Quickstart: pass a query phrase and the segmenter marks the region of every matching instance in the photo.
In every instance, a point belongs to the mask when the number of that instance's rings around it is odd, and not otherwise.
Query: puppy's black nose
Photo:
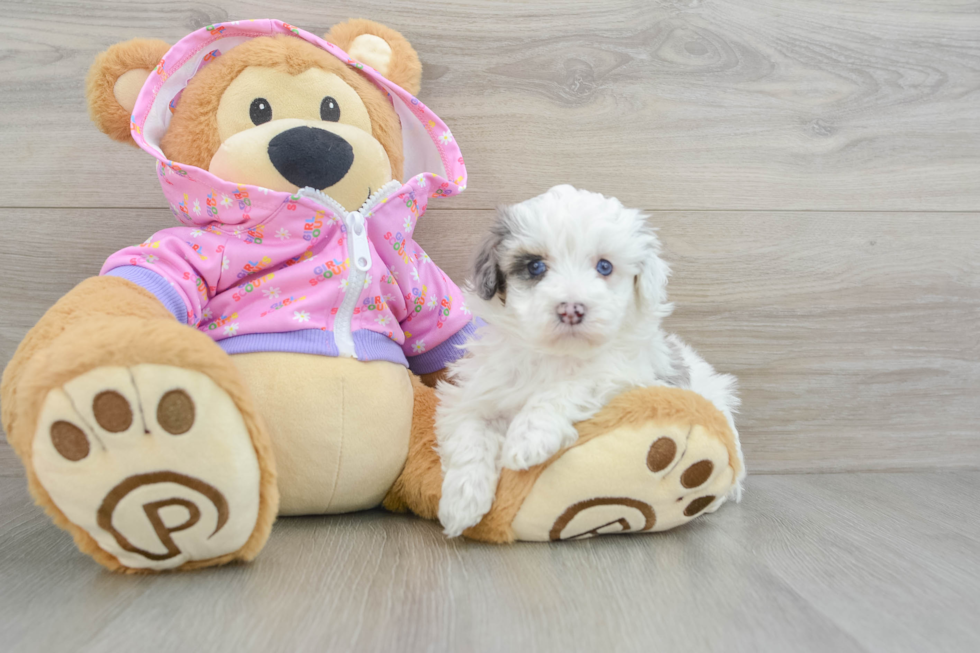
[[[586,312],[586,306],[580,303],[567,303],[563,302],[558,305],[557,310],[557,314],[561,322],[570,325],[575,325],[581,323],[584,319]]]
[[[352,146],[343,138],[331,132],[313,127],[302,126],[286,130],[270,140],[268,147],[268,154],[272,163],[278,172],[289,182],[301,188],[309,186],[318,189],[328,188],[343,179],[353,164],[354,154]]]

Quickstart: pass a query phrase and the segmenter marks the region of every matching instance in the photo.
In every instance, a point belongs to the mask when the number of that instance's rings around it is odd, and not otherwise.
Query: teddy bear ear
[[[422,67],[418,55],[407,39],[398,32],[381,24],[366,19],[354,19],[334,26],[326,36],[326,40],[341,48],[352,58],[372,67],[387,79],[399,85],[413,95],[417,95],[420,89]]]
[[[134,144],[130,131],[130,120],[137,97],[145,81],[171,46],[162,40],[135,39],[116,44],[98,55],[90,68],[86,82],[86,94],[91,118],[100,130],[115,140]]]

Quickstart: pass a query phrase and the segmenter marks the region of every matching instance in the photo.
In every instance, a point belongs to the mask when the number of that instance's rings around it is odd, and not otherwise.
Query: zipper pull
[[[359,211],[353,211],[348,214],[348,235],[351,245],[351,253],[354,266],[358,271],[366,272],[370,270],[372,263],[370,249],[367,234],[365,219]]]

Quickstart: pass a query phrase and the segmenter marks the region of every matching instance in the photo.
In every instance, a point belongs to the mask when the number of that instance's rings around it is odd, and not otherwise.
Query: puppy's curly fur
[[[719,374],[685,343],[661,330],[661,322],[673,309],[665,300],[669,266],[660,258],[660,242],[642,212],[624,207],[617,199],[563,185],[518,205],[502,208],[479,254],[466,300],[476,314],[488,322],[466,346],[469,354],[450,368],[452,383],[440,383],[436,430],[444,475],[439,517],[448,536],[456,536],[480,521],[492,504],[501,467],[520,470],[541,464],[578,439],[575,423],[591,418],[615,396],[631,388],[666,385],[690,389],[710,400],[726,417],[734,432],[733,412],[739,403],[734,376]],[[740,485],[732,491],[738,499]]]

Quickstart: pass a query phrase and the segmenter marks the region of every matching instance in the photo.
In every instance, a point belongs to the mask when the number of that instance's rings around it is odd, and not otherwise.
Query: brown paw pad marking
[[[664,436],[657,439],[650,447],[647,457],[647,465],[650,470],[655,473],[659,472],[667,468],[673,460],[676,454],[677,446],[673,439]]]
[[[157,410],[157,421],[167,432],[173,435],[181,435],[190,430],[195,420],[195,406],[193,401],[185,391],[178,389],[167,392],[160,400]]]
[[[87,437],[77,426],[65,421],[58,421],[51,425],[50,431],[52,443],[55,449],[61,456],[70,461],[76,462],[87,457],[90,451],[90,447]]]
[[[684,515],[688,517],[693,517],[697,515],[710,505],[714,501],[716,497],[712,495],[701,497],[694,500],[685,508]]]
[[[113,433],[120,433],[129,429],[133,421],[133,413],[128,400],[116,391],[105,391],[97,394],[93,401],[93,413],[98,424],[107,431]]]
[[[549,538],[553,541],[586,538],[602,534],[602,529],[615,525],[620,527],[620,532],[626,532],[631,530],[630,523],[625,516],[599,525],[587,531],[570,536],[562,537],[562,533],[575,517],[580,513],[596,506],[618,506],[639,511],[644,519],[644,524],[640,531],[645,531],[653,528],[656,523],[656,515],[654,509],[648,504],[642,501],[626,497],[612,497],[610,498],[594,498],[578,502],[569,507],[555,522],[549,533]]]
[[[194,402],[185,391],[178,389],[167,392],[161,399],[157,408],[157,421],[164,430],[173,435],[180,435],[188,432],[194,424],[196,415]],[[93,413],[99,426],[111,433],[123,433],[132,426],[134,415],[128,400],[118,392],[109,390],[100,393],[93,399]],[[91,446],[85,433],[78,427],[66,421],[60,420],[53,423],[50,429],[50,436],[54,448],[61,456],[70,461],[75,462],[82,460],[88,456]]]
[[[713,463],[709,460],[702,460],[693,464],[685,470],[681,477],[680,481],[682,486],[689,489],[698,487],[704,484],[710,477],[714,467]]]

